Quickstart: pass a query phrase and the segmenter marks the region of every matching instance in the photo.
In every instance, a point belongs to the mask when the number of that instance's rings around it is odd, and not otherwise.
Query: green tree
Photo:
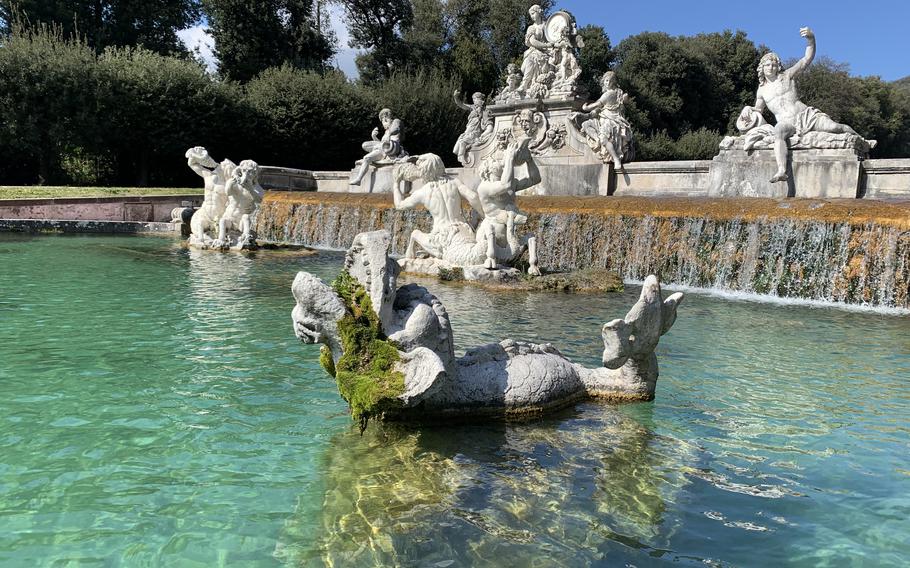
[[[329,72],[324,75],[298,70],[286,64],[266,71],[245,85],[246,101],[259,118],[259,135],[255,145],[259,162],[319,170],[347,170],[362,154],[358,141],[368,139],[375,117],[373,101],[364,90],[348,82],[341,72]]]
[[[578,29],[579,35],[584,43],[584,47],[580,50],[579,61],[582,71],[579,81],[582,89],[587,90],[591,99],[596,99],[601,93],[600,80],[603,74],[613,66],[615,55],[609,37],[602,27],[593,25],[588,25]]]
[[[286,63],[300,69],[325,71],[327,61],[334,55],[334,37],[325,32],[315,13],[314,0],[203,0],[214,40],[219,72],[223,77],[243,82],[248,81],[266,69]]]
[[[411,27],[413,20],[413,9],[409,0],[339,0],[345,11],[347,29],[350,36],[349,47],[368,49],[367,53],[359,55],[356,60],[361,79],[367,83],[374,83],[388,78],[392,73],[405,67],[407,55],[402,36],[405,30]]]
[[[176,35],[176,31],[189,27],[198,20],[200,13],[200,0],[0,0],[0,21],[8,34],[15,24],[30,26],[43,24],[59,26],[63,38],[80,37],[98,53],[110,46],[138,46],[163,54],[186,54],[186,48]]]
[[[197,145],[205,145],[215,156],[237,143],[231,140],[249,136],[250,121],[238,106],[241,96],[233,86],[216,81],[196,62],[164,56],[139,48],[108,49],[98,60],[97,115],[103,118],[103,132],[99,135],[108,149],[116,155],[118,182],[145,186],[151,183],[173,183],[175,179],[192,179],[182,166],[185,149]],[[254,145],[247,142],[243,149],[244,157],[249,157]]]
[[[51,183],[68,181],[62,166],[66,156],[81,153],[81,149],[94,146],[99,130],[96,123],[97,109],[95,100],[96,54],[83,40],[65,37],[61,29],[39,25],[26,30],[14,30],[11,36],[4,38],[0,53],[0,161],[5,178],[27,183]]]

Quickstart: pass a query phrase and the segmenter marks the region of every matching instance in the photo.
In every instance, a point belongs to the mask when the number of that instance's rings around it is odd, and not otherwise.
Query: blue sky
[[[802,56],[806,43],[799,35],[799,27],[808,26],[817,34],[818,56],[827,56],[836,61],[849,63],[853,75],[878,75],[887,80],[894,80],[910,75],[910,0],[828,0],[754,0],[747,2],[740,0],[629,0],[614,2],[582,0],[557,0],[557,8],[573,12],[580,26],[594,24],[603,26],[615,47],[623,38],[645,31],[661,31],[673,35],[691,35],[728,29],[744,31],[755,44],[765,44],[785,59]]]
[[[818,54],[849,65],[854,75],[878,75],[889,81],[910,75],[910,0],[789,0],[726,0],[624,0],[609,2],[605,0],[557,0],[556,8],[573,12],[580,26],[594,24],[602,26],[610,37],[614,46],[626,37],[645,31],[661,31],[673,35],[691,35],[728,29],[744,31],[755,44],[764,44],[776,51],[785,59],[802,56],[806,42],[799,36],[799,27],[808,26],[815,31],[818,43]],[[347,34],[341,19],[341,9],[335,4],[331,9],[331,19],[339,40],[336,64],[350,77],[356,77],[355,51],[347,46]],[[192,47],[200,43],[211,45],[211,38],[205,34],[202,26],[181,32],[185,42]]]

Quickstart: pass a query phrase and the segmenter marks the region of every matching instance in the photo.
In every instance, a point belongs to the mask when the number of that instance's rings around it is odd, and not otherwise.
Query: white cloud
[[[217,61],[213,53],[214,40],[208,31],[207,27],[201,25],[178,31],[177,35],[190,51],[196,53],[198,47],[198,53],[206,65],[208,71],[213,73],[216,69]]]

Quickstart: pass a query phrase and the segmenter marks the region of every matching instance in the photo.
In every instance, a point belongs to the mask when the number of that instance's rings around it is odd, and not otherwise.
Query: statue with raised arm
[[[458,180],[447,178],[442,158],[434,154],[422,154],[404,163],[396,165],[393,171],[393,201],[396,209],[411,209],[422,205],[432,216],[432,227],[429,233],[414,229],[409,237],[405,258],[410,259],[416,258],[418,247],[431,256],[440,259],[446,257],[446,251],[458,242],[471,244],[475,242],[473,229],[465,222],[462,212],[461,201],[463,197],[472,207],[479,208],[477,194]],[[410,184],[414,188],[406,192],[406,184]]]
[[[454,94],[454,99],[457,106],[469,112],[467,124],[464,131],[458,138],[454,147],[453,151],[462,165],[471,166],[469,152],[475,146],[483,143],[493,135],[493,125],[486,108],[486,96],[479,92],[474,93],[472,98],[473,104],[469,105],[460,99],[460,92],[456,90]]]
[[[539,275],[540,271],[537,265],[536,238],[532,236],[518,239],[516,227],[527,222],[527,215],[520,211],[515,202],[516,192],[532,187],[541,181],[540,172],[528,148],[529,138],[523,138],[517,143],[510,143],[503,152],[502,160],[492,157],[485,159],[481,165],[479,174],[481,180],[477,188],[477,192],[483,219],[477,229],[477,242],[492,240],[495,253],[487,255],[484,263],[487,268],[495,268],[498,262],[508,263],[513,261],[528,248],[530,263],[529,274]],[[520,177],[516,176],[516,167],[525,164],[526,174]]]
[[[780,58],[776,53],[771,52],[763,55],[757,68],[759,81],[755,105],[744,110],[738,122],[755,127],[765,126],[760,114],[766,108],[772,112],[777,122],[773,129],[773,145],[778,169],[770,181],[773,183],[787,180],[787,161],[792,137],[800,138],[811,132],[817,132],[858,136],[851,127],[836,122],[826,114],[800,101],[797,92],[795,78],[811,64],[816,52],[816,43],[814,33],[807,27],[802,27],[799,34],[807,40],[805,55],[790,68],[783,70]],[[754,146],[747,141],[747,150]]]
[[[306,344],[322,343],[320,364],[336,380],[341,396],[351,405],[352,416],[364,429],[371,418],[408,420],[460,418],[500,418],[536,416],[592,397],[612,401],[646,401],[654,398],[659,369],[655,349],[659,340],[673,325],[684,294],[676,292],[664,300],[656,276],[646,277],[639,299],[624,318],[608,321],[600,330],[603,343],[602,367],[588,368],[570,361],[552,345],[509,339],[468,349],[462,357],[456,357],[451,323],[444,305],[424,287],[413,284],[397,287],[398,266],[388,258],[392,237],[386,230],[357,234],[345,260],[344,270],[331,286],[309,273],[299,271],[291,287],[296,304],[292,312],[294,334]]]
[[[384,107],[378,115],[384,131],[380,139],[379,134],[379,127],[374,128],[371,134],[372,140],[363,143],[362,147],[366,154],[359,162],[359,166],[350,182],[353,185],[359,185],[371,166],[376,162],[382,160],[396,160],[408,156],[402,145],[403,134],[400,119],[394,118],[390,109]]]
[[[573,113],[570,117],[569,123],[580,130],[590,146],[605,162],[612,160],[615,170],[621,170],[623,162],[629,161],[634,157],[632,128],[630,122],[624,117],[624,106],[629,100],[629,95],[619,88],[613,71],[606,71],[601,80],[602,94],[597,101],[587,103],[582,106],[583,113]],[[583,120],[580,125],[576,124],[579,120]]]
[[[407,270],[420,272],[440,268],[483,266],[493,270],[502,265],[510,266],[527,250],[529,254],[529,275],[539,275],[536,252],[536,240],[532,237],[518,238],[515,227],[528,219],[514,206],[514,188],[510,204],[506,194],[509,187],[524,188],[514,181],[513,167],[509,164],[509,174],[504,174],[502,161],[484,161],[496,174],[503,181],[486,183],[482,181],[477,190],[470,189],[458,180],[447,178],[441,158],[433,154],[424,154],[396,165],[393,171],[393,199],[396,209],[410,209],[419,206],[426,208],[432,217],[433,223],[429,233],[416,229],[410,235],[405,256],[399,263]],[[461,203],[462,198],[483,218],[488,212],[493,216],[481,222],[476,232],[463,218]],[[428,266],[423,261],[413,262],[419,255],[428,255],[432,260]],[[514,162],[514,146],[506,161]],[[536,165],[529,168],[538,175]]]

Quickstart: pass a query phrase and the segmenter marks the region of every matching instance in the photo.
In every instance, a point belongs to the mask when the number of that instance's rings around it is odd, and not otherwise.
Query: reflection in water
[[[531,424],[496,424],[416,429],[391,423],[369,428],[362,438],[352,429],[335,437],[325,459],[326,496],[322,514],[322,532],[309,544],[291,520],[278,553],[292,564],[306,564],[319,558],[328,566],[447,566],[450,561],[459,566],[576,566],[606,558],[618,549],[637,549],[643,554],[663,554],[649,544],[659,533],[670,534],[673,528],[664,526],[665,500],[672,499],[686,479],[671,466],[691,460],[686,444],[660,437],[611,406],[590,403],[551,419]]]

